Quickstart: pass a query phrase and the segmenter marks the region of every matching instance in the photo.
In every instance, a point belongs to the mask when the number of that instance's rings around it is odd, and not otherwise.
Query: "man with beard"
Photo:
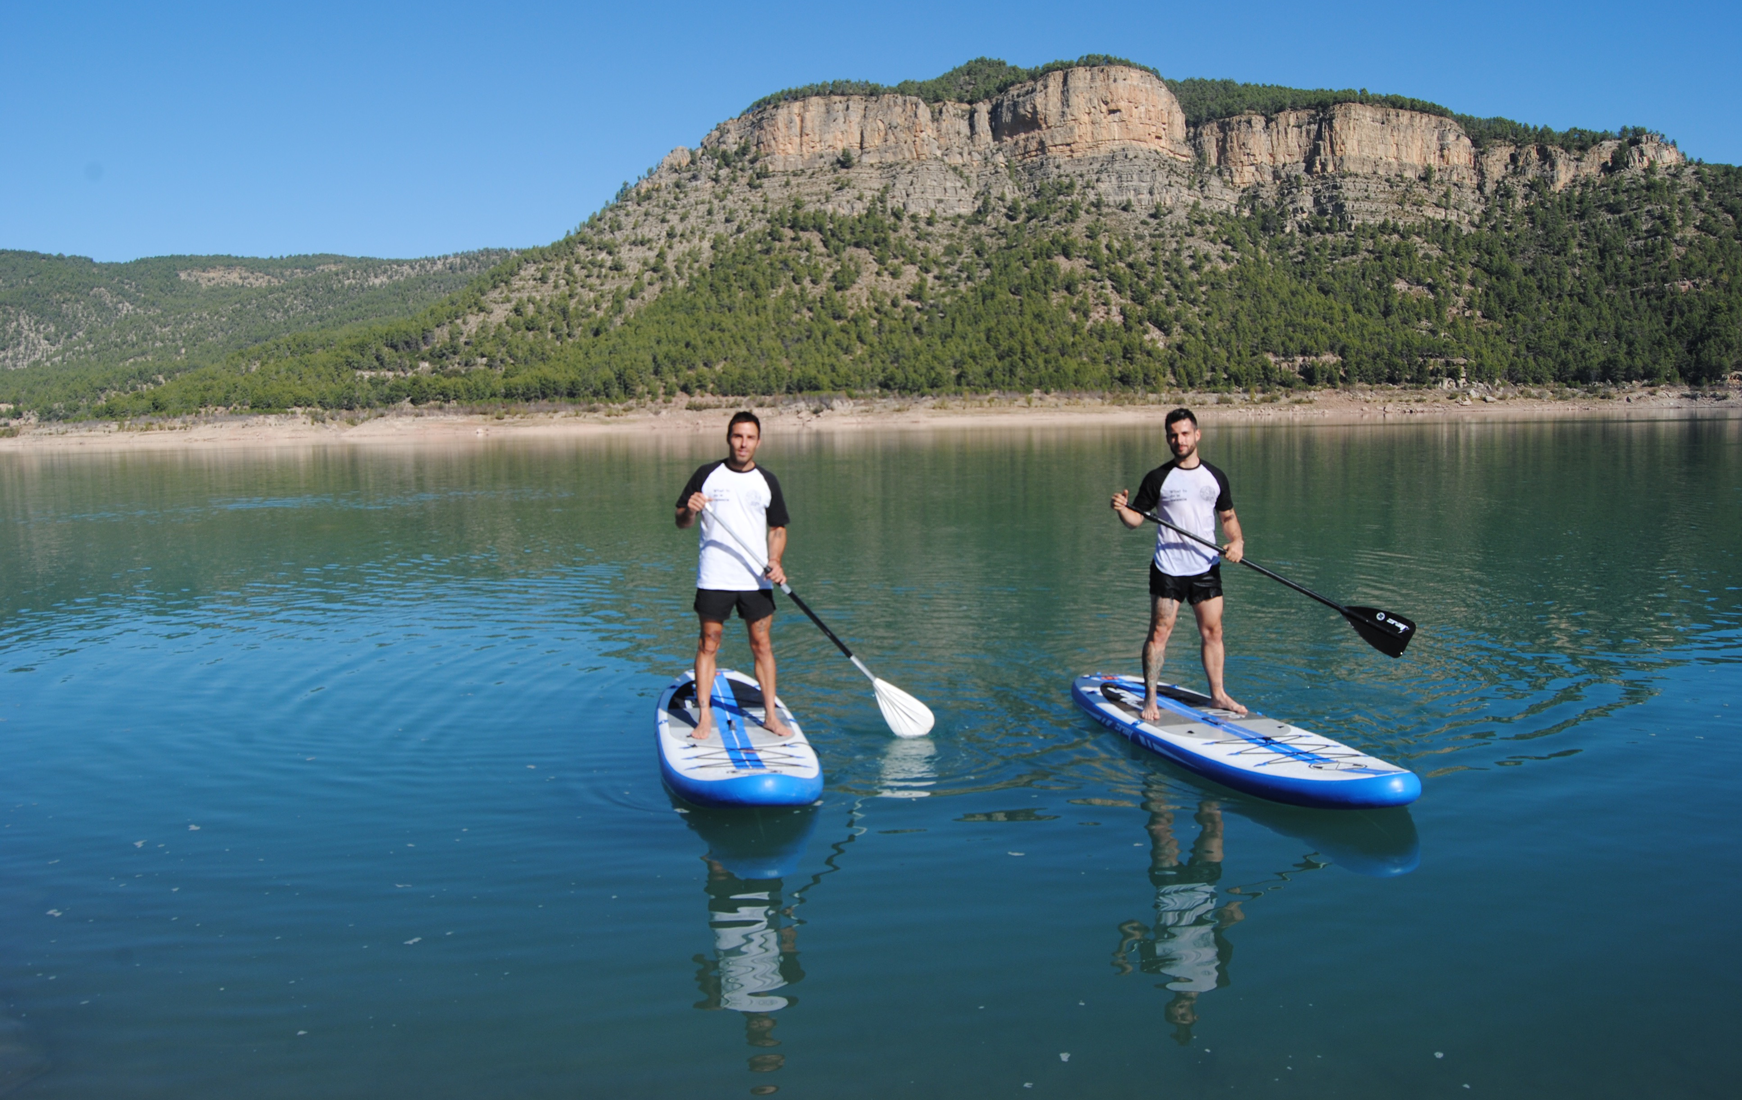
[[[775,709],[776,667],[770,630],[775,609],[773,586],[787,580],[780,561],[785,548],[789,517],[778,480],[754,461],[761,440],[760,420],[748,410],[735,413],[728,423],[728,457],[698,467],[676,501],[675,523],[685,530],[701,519],[698,571],[694,606],[700,625],[695,671],[698,722],[693,738],[706,741],[712,728],[710,691],[725,622],[735,609],[747,627],[756,677],[766,704],[763,726],[780,737],[792,736]],[[767,557],[765,568],[715,527],[722,523],[754,542],[765,542]]]
[[[1201,636],[1201,657],[1214,706],[1242,716],[1248,711],[1226,692],[1223,680],[1224,651],[1222,627],[1223,597],[1218,554],[1165,527],[1159,527],[1149,575],[1152,614],[1142,656],[1146,694],[1142,718],[1150,723],[1160,720],[1157,687],[1167,644],[1182,601],[1191,604]],[[1174,459],[1145,476],[1134,499],[1125,489],[1112,496],[1111,506],[1127,528],[1136,529],[1145,522],[1144,512],[1155,511],[1161,518],[1208,541],[1214,541],[1218,519],[1229,540],[1219,555],[1236,564],[1243,557],[1243,540],[1226,476],[1197,454],[1201,435],[1194,413],[1179,407],[1168,414],[1163,427]]]

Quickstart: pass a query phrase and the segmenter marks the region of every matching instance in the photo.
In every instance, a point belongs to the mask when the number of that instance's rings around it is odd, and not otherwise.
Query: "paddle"
[[[1394,658],[1400,658],[1416,631],[1416,625],[1411,620],[1377,608],[1358,605],[1342,605],[1243,557],[1241,563],[1339,612],[1365,641],[1376,649]],[[1173,524],[1150,512],[1140,512],[1144,518],[1220,553],[1222,549],[1211,541],[1200,537]]]
[[[861,673],[871,680],[879,707],[892,732],[899,737],[919,737],[931,732],[936,718],[926,705],[907,693],[876,676],[784,581],[779,587],[841,651]],[[733,539],[765,576],[768,570],[758,554],[716,511],[712,513],[713,521]]]

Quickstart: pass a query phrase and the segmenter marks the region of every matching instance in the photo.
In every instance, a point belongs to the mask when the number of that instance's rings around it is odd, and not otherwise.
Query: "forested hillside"
[[[0,391],[6,400],[42,408],[84,402],[92,392],[133,386],[222,360],[226,354],[292,332],[414,316],[465,286],[511,253],[498,250],[421,260],[391,261],[325,255],[267,259],[214,256],[157,257],[126,263],[97,263],[85,258],[0,250]]]
[[[284,334],[162,379],[137,372],[32,393],[0,374],[0,396],[51,416],[139,417],[222,409],[355,408],[505,401],[615,401],[644,396],[1163,390],[1508,380],[1519,383],[1720,382],[1742,366],[1742,170],[1722,165],[1640,163],[1633,134],[1598,147],[1590,131],[1551,132],[1510,124],[1600,158],[1570,184],[1526,172],[1546,160],[1515,157],[1516,171],[1479,190],[1421,175],[1370,177],[1351,192],[1333,179],[1298,174],[1242,188],[1227,171],[1156,159],[1170,198],[1147,207],[1116,196],[1133,178],[1129,154],[992,163],[986,168],[864,163],[850,155],[779,171],[746,145],[683,149],[560,242],[517,254],[452,295],[404,319]],[[1310,98],[1315,92],[1236,84],[1198,90],[1227,104]],[[979,61],[937,80],[982,90],[1008,78]]]
[[[1294,226],[1262,204],[1230,215],[1193,214],[1180,226],[1082,201],[1068,190],[998,205],[956,224],[910,219],[881,202],[857,217],[777,207],[735,235],[722,234],[705,265],[666,245],[608,294],[601,285],[618,259],[609,226],[657,224],[662,199],[628,200],[577,235],[525,258],[523,275],[547,294],[517,294],[499,320],[487,319],[484,291],[472,290],[408,322],[353,333],[289,338],[149,390],[112,397],[101,410],[117,417],[225,408],[358,407],[449,401],[615,400],[640,394],[1100,390],[1437,381],[1443,377],[1526,382],[1719,381],[1738,366],[1742,292],[1742,170],[1692,165],[1673,178],[1611,179],[1567,191],[1499,200],[1475,231],[1444,223]]]

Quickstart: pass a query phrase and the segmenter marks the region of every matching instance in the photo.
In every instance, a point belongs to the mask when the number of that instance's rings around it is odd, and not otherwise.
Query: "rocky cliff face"
[[[934,107],[913,96],[818,96],[777,104],[721,124],[703,140],[703,149],[745,147],[779,172],[821,166],[837,159],[844,150],[865,164],[907,163],[934,160],[959,164],[992,150],[987,105],[940,104]]]
[[[1056,71],[1011,89],[991,102],[990,113],[993,140],[999,153],[1009,158],[1026,159],[1043,156],[1080,159],[1127,145],[1151,150],[1166,158],[1189,163],[1192,155],[1184,115],[1175,97],[1159,79],[1142,70],[1113,66]]]
[[[1194,133],[1194,146],[1208,166],[1222,169],[1236,186],[1275,182],[1289,175],[1424,176],[1429,169],[1449,183],[1473,187],[1481,184],[1473,145],[1456,122],[1441,116],[1347,102],[1323,111],[1286,111],[1274,116],[1246,114],[1204,124]]]
[[[1145,71],[1121,65],[1054,71],[978,104],[930,103],[907,96],[819,96],[774,104],[720,124],[702,143],[704,150],[747,150],[775,172],[795,173],[835,167],[846,151],[854,164],[881,172],[892,192],[906,204],[943,213],[960,213],[1012,166],[1032,176],[1075,175],[1106,201],[1175,207],[1190,200],[1229,207],[1250,189],[1287,189],[1300,209],[1335,209],[1361,220],[1390,217],[1468,217],[1504,179],[1543,180],[1556,190],[1601,172],[1680,164],[1684,159],[1674,145],[1658,139],[1602,143],[1583,153],[1539,146],[1494,146],[1478,151],[1455,120],[1435,115],[1358,103],[1266,115],[1246,114],[1188,129],[1178,101],[1162,81]],[[676,150],[664,166],[674,171],[689,163],[689,150]],[[950,182],[941,168],[954,168],[961,184]]]
[[[1581,154],[1546,146],[1497,145],[1478,152],[1457,121],[1441,116],[1347,102],[1323,111],[1287,111],[1274,116],[1247,114],[1208,123],[1193,132],[1193,145],[1206,164],[1221,169],[1236,186],[1277,182],[1290,175],[1337,175],[1425,179],[1429,176],[1443,184],[1488,190],[1509,176],[1542,177],[1557,191],[1574,181],[1618,167],[1628,171],[1683,163],[1684,157],[1674,145],[1651,137],[1632,144],[1616,141],[1602,142]]]
[[[1685,158],[1674,144],[1654,135],[1636,142],[1609,141],[1600,143],[1581,153],[1554,147],[1536,145],[1526,146],[1499,145],[1483,150],[1477,158],[1478,173],[1485,182],[1501,180],[1509,176],[1545,179],[1556,192],[1577,180],[1616,170],[1636,172],[1655,167],[1669,167],[1685,163]]]
[[[1193,157],[1183,113],[1168,87],[1146,71],[1117,66],[1060,70],[1015,87],[992,100],[975,104],[928,104],[913,96],[819,96],[775,104],[721,124],[702,142],[704,148],[736,148],[745,145],[779,171],[826,165],[845,150],[869,165],[937,160],[958,165],[993,158],[1022,160],[1045,156],[1080,158],[1126,145],[1149,149],[1186,163]]]

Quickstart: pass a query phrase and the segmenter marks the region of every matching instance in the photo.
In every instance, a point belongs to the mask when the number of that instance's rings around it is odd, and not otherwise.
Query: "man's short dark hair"
[[[729,421],[727,429],[727,438],[729,439],[734,428],[741,423],[749,423],[755,425],[759,436],[761,431],[760,419],[750,410],[743,410],[734,414]]]
[[[1189,420],[1195,429],[1199,426],[1196,416],[1189,408],[1179,407],[1168,413],[1164,422],[1164,430],[1171,427],[1174,423],[1183,420]]]

